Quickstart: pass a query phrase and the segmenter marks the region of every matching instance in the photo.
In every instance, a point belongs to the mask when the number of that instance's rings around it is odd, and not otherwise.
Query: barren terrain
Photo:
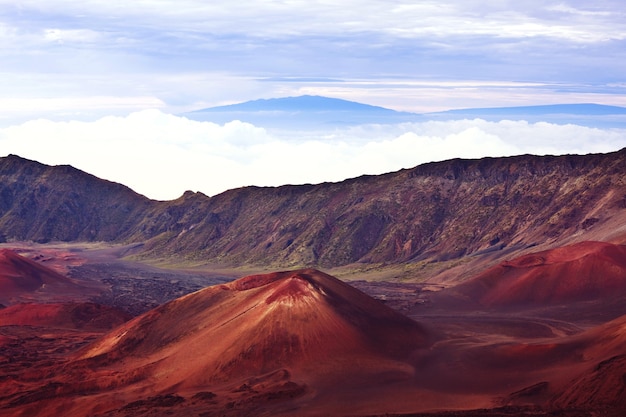
[[[622,416],[626,414],[626,191],[624,176],[626,150],[609,154],[551,157],[529,156],[444,161],[384,175],[316,185],[242,188],[211,197],[189,191],[175,201],[152,201],[118,184],[107,182],[68,166],[50,167],[12,155],[0,161],[0,417],[209,416],[573,416]]]
[[[112,246],[107,248],[27,245],[15,250],[40,264],[68,274],[76,282],[106,283],[103,292],[93,298],[112,307],[81,304],[16,305],[0,310],[0,338],[4,376],[1,380],[0,416],[59,416],[101,415],[112,416],[218,415],[473,416],[560,415],[565,416],[622,415],[626,345],[625,291],[611,279],[598,282],[610,284],[611,296],[593,293],[564,302],[563,298],[531,300],[499,307],[494,294],[509,296],[496,285],[481,286],[484,297],[473,283],[495,278],[489,270],[464,285],[450,288],[434,283],[371,282],[355,280],[348,285],[315,270],[253,275],[235,281],[223,270],[218,274],[205,271],[165,270],[119,258],[129,248]],[[502,279],[502,283],[533,287],[535,281],[527,277],[549,263],[545,279],[555,279],[571,263],[580,263],[581,283],[593,276],[610,276],[597,265],[618,276],[623,260],[621,246],[590,242],[508,261],[499,268],[524,267],[526,272]],[[459,303],[464,294],[471,294],[476,303]],[[140,315],[117,328],[129,312]],[[178,299],[148,312],[149,305]],[[191,294],[205,283],[211,287]]]

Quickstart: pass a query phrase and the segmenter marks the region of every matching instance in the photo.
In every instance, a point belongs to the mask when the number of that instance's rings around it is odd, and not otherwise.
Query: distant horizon
[[[619,152],[626,149],[626,143],[624,146],[613,150],[593,152],[573,152],[536,154],[532,153],[519,153],[507,155],[497,156],[457,157],[453,157],[437,160],[421,162],[413,166],[408,166],[403,168],[395,169],[374,174],[363,173],[336,180],[323,180],[316,182],[288,183],[284,183],[269,185],[261,185],[247,184],[225,189],[219,192],[212,194],[208,194],[200,190],[194,190],[188,187],[178,195],[174,195],[167,198],[157,198],[141,192],[125,182],[99,176],[91,172],[68,163],[53,164],[43,162],[37,159],[29,158],[19,154],[11,153],[4,155],[0,155],[0,158],[16,157],[25,160],[50,166],[70,166],[87,174],[92,175],[102,180],[114,182],[128,188],[137,193],[149,199],[157,201],[173,201],[189,193],[199,193],[208,197],[212,197],[231,190],[250,187],[269,188],[275,188],[287,186],[302,186],[311,185],[315,186],[325,183],[336,183],[358,178],[364,176],[393,174],[393,173],[408,169],[412,169],[426,164],[441,163],[457,159],[464,160],[476,160],[490,158],[512,158],[530,155],[540,157],[556,157],[570,155],[577,155],[582,156],[596,154],[607,154]]]
[[[282,127],[280,121],[221,119],[211,123],[182,116],[190,111],[266,98],[311,95],[337,98],[403,112],[429,114],[452,110],[586,103],[626,107],[626,17],[621,0],[608,0],[598,4],[577,0],[550,2],[480,2],[473,0],[444,0],[436,2],[349,0],[336,4],[325,2],[272,2],[248,0],[243,3],[195,0],[145,0],[140,3],[96,0],[33,0],[18,2],[0,0],[0,24],[2,75],[0,79],[0,152],[18,154],[50,164],[70,164],[106,179],[123,183],[152,198],[167,199],[181,195],[185,186],[211,195],[236,186],[318,182],[395,170],[425,162],[458,157],[504,156],[518,153],[551,154],[601,152],[619,149],[626,144],[623,120],[522,117],[435,117],[416,120],[370,120],[367,115],[357,115],[342,126],[342,120],[295,120]]]
[[[222,122],[194,120],[188,115],[175,115],[154,109],[134,112],[124,116],[107,116],[91,121],[55,121],[39,119],[0,129],[0,150],[50,165],[70,165],[101,178],[123,184],[154,200],[173,200],[189,190],[211,196],[235,188],[247,186],[273,186],[341,181],[363,175],[376,175],[413,167],[425,163],[457,158],[499,157],[525,154],[548,155],[606,153],[626,148],[626,115],[608,116],[616,125],[593,125],[599,121],[606,124],[607,116],[572,116],[573,120],[591,123],[572,123],[570,118],[543,115],[516,117],[479,115],[447,114],[439,118],[426,115],[397,120],[366,111],[350,112],[352,124],[326,124],[334,118],[312,118],[304,111],[298,117],[288,114],[275,116],[268,125],[267,116],[256,116],[256,111],[238,115],[238,120],[227,116]]]
[[[349,112],[344,115],[351,123],[340,123],[333,112],[320,112],[304,108],[296,114],[289,112],[204,112],[181,114],[169,114],[156,109],[133,112],[125,116],[107,116],[91,121],[55,121],[39,119],[0,129],[0,150],[50,165],[70,165],[101,178],[123,184],[154,200],[173,200],[189,190],[212,196],[233,188],[249,186],[273,186],[341,181],[363,175],[376,175],[448,159],[511,156],[524,154],[547,155],[602,153],[616,151],[626,146],[626,115],[603,116],[558,115],[499,113],[497,108],[485,111],[466,109],[437,114],[406,114],[383,108],[379,110],[359,102],[351,102]],[[243,102],[242,108],[251,103],[262,107],[284,99],[287,104],[310,102],[297,96]],[[324,103],[345,104],[341,99],[317,96]],[[531,107],[540,110],[544,105]]]
[[[362,174],[334,181],[311,182],[294,184],[290,183],[275,185],[244,185],[226,189],[219,193],[211,195],[198,191],[190,189],[185,189],[180,195],[167,199],[157,199],[141,193],[137,191],[130,186],[122,182],[109,180],[109,179],[100,177],[88,171],[76,167],[70,164],[47,164],[37,160],[28,158],[12,153],[5,155],[0,155],[0,158],[4,158],[15,157],[20,159],[53,167],[65,166],[69,166],[87,174],[92,175],[101,180],[108,181],[121,185],[149,199],[157,201],[173,201],[189,193],[198,194],[203,194],[209,198],[235,189],[252,187],[253,188],[275,188],[286,187],[315,186],[327,183],[338,183],[355,179],[365,176],[393,174],[400,171],[413,169],[423,165],[442,163],[455,160],[468,160],[466,161],[485,159],[510,158],[522,157],[528,155],[539,157],[558,157],[572,155],[580,156],[591,155],[603,155],[620,152],[626,149],[626,145],[622,148],[605,152],[574,153],[552,154],[545,154],[541,155],[533,154],[516,154],[504,156],[487,156],[472,158],[451,158],[435,161],[422,162],[414,166],[378,173],[380,174]]]
[[[147,0],[139,4],[118,1],[38,0],[23,2],[0,1],[0,35],[4,40],[0,55],[3,65],[0,87],[0,127],[8,120],[92,120],[109,115],[122,116],[148,109],[177,114],[196,109],[252,100],[256,98],[309,94],[335,97],[418,114],[460,108],[477,108],[588,102],[626,107],[626,59],[623,44],[626,39],[623,5],[619,0],[610,0],[597,4],[576,0],[554,2],[484,2],[452,0],[421,4],[404,0],[391,3],[373,0],[347,1],[340,4],[246,1],[243,5],[220,1],[208,3],[200,0],[163,1]]]
[[[248,100],[232,102],[232,103],[191,110],[180,114],[190,113],[216,109],[233,107],[244,104],[265,102],[270,101],[277,101],[287,99],[296,99],[306,97],[322,98],[342,101],[364,105],[399,112],[406,112],[408,111],[398,110],[394,108],[376,105],[366,102],[357,101],[338,97],[310,94],[303,94],[301,95],[292,95],[269,97],[271,96],[254,98]],[[436,113],[442,113],[469,110],[485,110],[508,109],[541,108],[548,108],[562,106],[597,106],[611,108],[617,108],[626,110],[626,105],[616,105],[593,102],[573,102],[569,103],[533,104],[530,103],[521,105],[506,105],[491,107],[462,107],[458,108],[454,107],[444,110],[426,113],[407,112],[419,115],[421,114],[426,115]]]

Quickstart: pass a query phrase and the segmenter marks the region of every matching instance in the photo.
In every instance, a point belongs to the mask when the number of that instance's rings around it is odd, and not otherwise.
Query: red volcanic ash
[[[485,306],[544,305],[584,300],[596,299],[626,290],[626,246],[600,242],[582,242],[576,244],[527,255],[499,264],[465,283],[455,287],[454,291]]]
[[[203,384],[210,380],[222,381],[240,378],[242,373],[261,374],[283,367],[288,367],[323,373],[361,358],[387,358],[392,361],[405,359],[412,351],[426,344],[426,335],[421,326],[346,284],[330,276],[313,270],[248,276],[226,285],[209,288],[178,299],[133,320],[88,349],[82,357],[115,360],[120,357],[150,357],[168,363],[173,368],[165,370],[176,382],[184,385]],[[198,363],[182,368],[178,366],[183,356],[187,362],[195,356]]]
[[[28,301],[57,301],[75,299],[77,295],[93,294],[93,290],[82,286],[76,282],[34,261],[20,255],[9,249],[0,249],[0,303],[5,304]]]
[[[33,326],[59,328],[95,331],[109,330],[122,324],[131,318],[128,314],[115,308],[92,303],[51,303],[49,304],[16,304],[0,310],[0,326]]]
[[[607,416],[623,416],[626,411],[626,376],[626,355],[616,355],[598,364],[592,369],[572,381],[570,385],[552,400],[552,405],[558,409],[603,410]]]
[[[616,319],[590,329],[565,341],[562,345],[575,347],[576,351],[584,357],[579,366],[585,369],[561,388],[551,402],[553,407],[560,409],[570,409],[603,411],[597,415],[616,416],[626,416],[626,316],[622,316]]]
[[[262,410],[273,415],[302,407],[328,410],[338,406],[347,407],[354,400],[384,410],[405,411],[407,402],[415,403],[410,395],[415,369],[412,364],[414,352],[430,345],[428,332],[419,324],[335,278],[315,270],[302,270],[244,277],[231,283],[207,288],[170,302],[124,324],[79,351],[60,376],[50,378],[36,391],[11,397],[9,406],[37,416],[47,416],[44,410],[62,406],[66,416],[87,416],[110,411],[117,415],[132,416],[155,407],[176,407],[180,413],[217,412],[228,415],[253,415]],[[402,396],[401,406],[396,401],[398,395]]]

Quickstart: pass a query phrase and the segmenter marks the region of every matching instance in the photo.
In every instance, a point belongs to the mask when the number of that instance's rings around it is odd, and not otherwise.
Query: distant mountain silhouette
[[[398,114],[399,112],[385,108],[341,99],[319,96],[303,95],[305,96],[263,99],[256,100],[235,104],[208,108],[195,111],[191,113],[210,112],[222,112],[235,111],[256,112],[273,111],[296,112],[319,112],[342,111],[359,111],[374,112],[388,114]]]
[[[264,127],[291,128],[318,128],[338,125],[377,124],[396,123],[417,120],[418,114],[396,111],[389,109],[341,99],[318,96],[303,95],[305,96],[253,100],[247,102],[223,106],[213,107],[185,113],[184,116],[191,119],[224,123],[234,120],[238,120]]]
[[[626,115],[626,108],[622,107],[596,104],[590,103],[581,103],[577,104],[562,104],[512,107],[486,108],[474,108],[451,110],[437,113],[439,114],[459,114],[468,115],[472,114],[479,115],[485,114],[494,115],[556,115],[560,114],[567,115]]]
[[[458,109],[427,114],[422,117],[440,120],[478,118],[490,121],[511,120],[525,120],[529,122],[547,122],[559,124],[564,124],[568,123],[587,126],[600,127],[626,127],[626,108],[622,107],[587,103],[579,103],[577,104],[563,104],[528,106],[491,108],[478,108]]]
[[[422,114],[403,112],[342,99],[319,96],[304,95],[304,96],[262,99],[222,106],[212,107],[184,113],[183,116],[194,120],[209,121],[222,124],[235,120],[251,123],[261,127],[292,129],[307,129],[334,126],[368,124],[387,124],[407,122],[424,122],[430,120],[442,120],[472,118],[479,118],[491,121],[498,121],[506,119],[534,122],[544,121],[554,123],[570,123],[593,126],[626,126],[626,108],[622,107],[589,103],[564,104],[506,107],[457,109],[446,111]]]

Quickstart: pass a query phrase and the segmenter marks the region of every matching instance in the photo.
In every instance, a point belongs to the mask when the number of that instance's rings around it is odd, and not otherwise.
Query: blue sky
[[[4,111],[60,114],[83,111],[86,115],[128,111],[151,107],[176,112],[258,98],[308,94],[330,95],[403,110],[424,111],[450,108],[579,102],[626,105],[626,11],[621,0],[592,1],[474,1],[470,0],[426,1],[267,1],[143,0],[139,1],[97,0],[0,0],[0,59],[2,72],[0,107]]]
[[[263,181],[257,176],[243,177],[237,182],[219,183],[219,174],[188,167],[169,192],[160,194],[133,177],[132,161],[118,161],[118,171],[109,171],[88,160],[110,145],[103,139],[73,151],[71,134],[99,137],[107,126],[112,129],[108,137],[123,137],[116,129],[136,129],[128,123],[147,118],[158,124],[180,124],[170,114],[255,99],[310,94],[341,98],[405,111],[424,112],[458,108],[589,102],[626,106],[626,10],[622,0],[586,1],[575,0],[479,1],[470,0],[414,1],[345,0],[341,2],[285,0],[281,1],[133,0],[0,0],[0,154],[16,153],[48,163],[70,163],[100,176],[122,182],[151,196],[167,198],[193,187],[211,194],[223,189],[257,182],[261,185],[339,179],[348,176],[398,169],[434,159],[467,155],[462,152],[437,154],[422,150],[410,160],[406,148],[377,153],[390,156],[365,162],[346,172],[328,164],[326,177],[275,177]],[[406,134],[443,140],[459,133],[452,124],[428,136],[423,125],[362,132],[348,131],[329,133],[337,147],[331,150],[346,158],[358,154],[365,139],[376,146],[393,143]],[[206,141],[235,139],[248,145],[245,153],[260,143],[285,143],[254,126],[211,126],[182,121],[190,136]],[[585,143],[591,133],[587,131],[569,146],[565,140],[544,152],[609,150],[626,143],[614,130]],[[185,159],[185,149],[199,150],[183,138],[162,138],[161,145]],[[507,143],[507,147],[483,147],[485,156],[534,151],[517,143]],[[235,145],[232,150],[221,169],[246,169]],[[473,136],[477,148],[499,129],[468,126],[488,136]],[[144,149],[141,157],[131,155],[135,162],[167,159]],[[202,154],[208,160],[216,157],[217,147],[214,142]],[[329,144],[302,133],[302,143]],[[211,187],[201,184],[197,177],[210,178]],[[48,125],[35,119],[48,119]]]

